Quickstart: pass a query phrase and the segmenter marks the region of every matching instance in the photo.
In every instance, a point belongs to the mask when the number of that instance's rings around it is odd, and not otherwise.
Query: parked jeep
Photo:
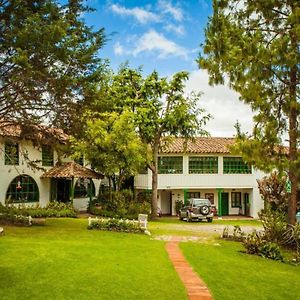
[[[180,209],[179,214],[179,219],[181,220],[185,219],[189,222],[193,220],[202,220],[206,219],[209,223],[213,221],[213,214],[211,202],[208,199],[192,198],[187,201],[187,203]]]

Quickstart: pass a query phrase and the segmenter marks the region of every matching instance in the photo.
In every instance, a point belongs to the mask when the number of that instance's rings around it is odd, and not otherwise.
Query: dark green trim
[[[74,182],[74,178],[72,178],[71,183],[70,196],[70,200],[73,204],[74,196],[74,191],[75,187]]]
[[[183,189],[184,195],[184,204],[186,204],[188,196],[188,189]]]
[[[218,196],[218,216],[221,217],[222,215],[222,194],[224,190],[223,188],[217,188]]]

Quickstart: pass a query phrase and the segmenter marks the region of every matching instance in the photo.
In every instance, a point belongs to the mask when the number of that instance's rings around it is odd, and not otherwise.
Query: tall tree
[[[169,81],[167,78],[160,78],[157,72],[152,72],[148,77],[143,77],[141,69],[133,70],[126,64],[119,69],[116,74],[109,73],[101,88],[101,100],[94,102],[93,111],[100,111],[102,115],[111,116],[118,118],[122,118],[126,116],[133,120],[134,127],[122,126],[120,128],[119,137],[115,136],[112,140],[114,143],[114,148],[119,142],[132,146],[141,144],[143,147],[135,147],[136,155],[124,152],[123,158],[130,156],[139,163],[139,168],[143,162],[152,172],[152,217],[156,219],[157,204],[158,154],[166,144],[170,137],[179,136],[187,138],[191,138],[198,134],[208,134],[202,129],[202,125],[208,120],[209,116],[203,116],[203,110],[198,107],[198,103],[199,95],[194,93],[190,95],[186,96],[184,92],[185,82],[189,75],[185,72],[176,73]],[[94,121],[93,126],[99,123],[98,133],[103,132],[110,132],[109,135],[113,134],[113,126],[107,126],[107,122],[98,123]],[[118,160],[123,157],[116,152],[111,152],[111,163],[117,165]],[[98,142],[103,145],[105,142],[103,137],[95,135],[93,139],[102,140]],[[131,174],[136,174],[138,169],[131,169]],[[88,147],[88,150],[95,153],[95,151]],[[141,153],[144,158],[144,162],[140,157]],[[139,142],[136,139],[138,136]]]
[[[167,78],[160,78],[155,71],[144,80],[141,90],[140,104],[136,108],[136,115],[139,134],[144,144],[148,145],[149,153],[148,167],[152,172],[152,220],[157,217],[158,164],[158,157],[159,153],[167,144],[169,139],[173,137],[179,136],[187,139],[191,139],[197,135],[205,135],[208,133],[202,128],[210,116],[208,115],[203,115],[204,111],[198,106],[199,94],[193,93],[187,96],[184,93],[185,82],[188,78],[188,73],[184,72],[175,73],[169,81]]]
[[[91,165],[103,173],[108,179],[113,181],[118,190],[126,178],[130,176],[135,175],[146,162],[146,158],[145,154],[147,150],[141,141],[135,129],[134,114],[126,109],[120,113],[115,111],[111,112],[95,112],[90,110],[84,114],[84,135],[80,136],[73,140],[73,149],[76,155],[84,155]]]
[[[69,0],[67,4],[63,5],[54,0],[0,0],[0,118],[21,123],[38,123],[42,121],[62,127],[69,125],[75,112],[80,110],[79,106],[90,100],[96,90],[95,84],[99,82],[101,71],[101,61],[98,56],[98,51],[104,43],[104,33],[103,29],[96,31],[86,25],[81,15],[91,10],[84,6],[81,0]]]
[[[205,33],[206,37],[205,44],[199,58],[199,66],[208,70],[211,84],[223,84],[225,75],[229,80],[230,86],[240,94],[240,99],[251,106],[252,110],[256,113],[254,119],[256,123],[251,136],[240,135],[237,145],[245,160],[260,168],[269,171],[275,168],[281,171],[287,170],[291,184],[291,191],[288,210],[288,224],[295,224],[296,201],[299,178],[298,174],[299,160],[298,148],[299,142],[299,132],[298,127],[300,106],[299,101],[299,71],[300,57],[299,53],[300,31],[300,2],[292,0],[274,0],[270,1],[260,0],[213,0],[214,12],[208,23]],[[283,146],[287,137],[289,145],[288,150]]]

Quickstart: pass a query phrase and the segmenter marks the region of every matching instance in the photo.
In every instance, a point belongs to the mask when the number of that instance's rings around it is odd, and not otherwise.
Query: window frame
[[[188,170],[189,174],[218,174],[218,156],[189,156],[188,163]]]
[[[54,164],[54,150],[52,146],[48,145],[42,145],[42,166],[53,166]]]
[[[241,157],[223,157],[223,174],[252,174],[252,168],[251,164],[245,163],[242,159]]]
[[[201,198],[201,192],[187,192],[187,197],[188,199],[195,198]]]
[[[158,174],[183,174],[183,156],[159,156],[158,159]],[[165,166],[163,169],[162,166],[165,165]]]
[[[31,176],[24,174],[20,175],[19,175],[12,180],[9,185],[6,192],[5,202],[8,203],[32,203],[39,202],[39,188],[36,182]],[[17,200],[12,200],[11,199],[10,195],[15,195]],[[24,201],[24,198],[33,198],[31,199],[33,200],[29,201],[28,200]]]
[[[241,192],[231,192],[231,207],[234,208],[241,208],[242,206],[242,197]],[[235,197],[237,196],[239,195],[239,197]]]

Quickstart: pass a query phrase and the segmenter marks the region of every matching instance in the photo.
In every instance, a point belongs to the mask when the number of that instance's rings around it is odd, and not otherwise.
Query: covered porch
[[[74,162],[68,162],[66,163],[58,164],[44,173],[41,177],[41,179],[46,178],[50,179],[50,201],[55,201],[69,203],[67,202],[72,202],[75,209],[77,209],[80,211],[86,211],[88,205],[88,201],[92,199],[96,194],[96,188],[93,179],[97,181],[104,178],[103,175],[88,168],[82,166]],[[97,187],[101,184],[98,182]]]

